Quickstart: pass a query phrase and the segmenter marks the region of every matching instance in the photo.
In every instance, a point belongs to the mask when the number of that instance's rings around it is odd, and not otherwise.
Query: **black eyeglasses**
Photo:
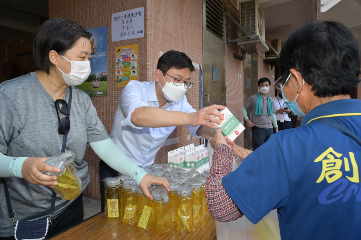
[[[166,73],[166,75],[167,75],[172,78],[174,79],[173,84],[177,86],[182,86],[180,85],[184,84],[185,89],[190,89],[194,84],[191,82],[187,82],[182,79],[173,77]]]
[[[55,107],[57,112],[58,120],[58,130],[59,134],[63,135],[68,133],[70,129],[70,121],[69,116],[68,105],[66,101],[62,99],[59,99],[55,101]],[[59,112],[66,116],[60,119]]]

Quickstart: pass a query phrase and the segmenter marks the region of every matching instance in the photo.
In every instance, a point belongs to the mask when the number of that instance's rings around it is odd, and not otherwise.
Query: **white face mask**
[[[177,86],[173,84],[173,82],[166,82],[163,75],[163,78],[165,82],[165,86],[162,88],[159,82],[158,82],[163,91],[164,95],[168,101],[174,102],[178,102],[182,99],[185,94],[187,90],[187,89],[184,88],[184,84],[180,85],[182,86]]]
[[[260,87],[260,92],[264,94],[267,94],[269,91],[269,87],[262,87],[261,89]]]
[[[76,86],[81,84],[87,79],[91,72],[90,61],[76,61],[72,60],[70,61],[66,58],[64,56],[60,55],[62,57],[66,60],[71,63],[71,70],[69,74],[64,73],[57,65],[57,67],[62,73],[64,80],[67,84],[69,86]]]

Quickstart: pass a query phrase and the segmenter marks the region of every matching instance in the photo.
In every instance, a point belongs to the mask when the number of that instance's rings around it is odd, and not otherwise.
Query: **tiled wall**
[[[169,1],[159,0],[148,0],[146,3],[147,19],[146,23],[148,28],[147,35],[147,69],[146,78],[148,81],[153,80],[157,62],[161,52],[165,52],[171,50],[176,50],[186,53],[194,63],[202,64],[202,0],[173,0]],[[167,152],[174,149],[191,143],[200,144],[200,140],[190,136],[190,140],[186,140],[189,133],[187,127],[177,127],[173,133],[168,138],[180,137],[180,143],[164,147],[159,150],[155,159],[155,163],[167,163]],[[196,84],[186,93],[187,100],[195,109],[199,109],[199,70],[196,68],[191,77],[191,81]]]
[[[115,70],[115,48],[121,46],[133,44],[138,44],[139,50],[138,59],[139,63],[139,81],[152,81],[159,56],[160,51],[165,52],[172,49],[184,52],[196,63],[202,64],[202,0],[174,0],[170,1],[158,0],[134,0],[130,1],[120,0],[104,0],[100,1],[92,0],[49,0],[49,18],[62,17],[70,19],[81,25],[86,29],[108,26],[107,43],[107,52],[108,96],[102,97],[92,97],[92,101],[97,110],[98,116],[103,123],[108,133],[110,133],[114,116],[118,101],[122,88],[115,86],[114,74]],[[140,7],[145,7],[145,37],[141,38],[122,41],[112,42],[111,35],[111,14]],[[91,181],[88,187],[84,192],[84,195],[96,199],[100,199],[98,169],[99,158],[95,154],[89,146],[83,159],[88,162]],[[156,157],[155,163],[165,163],[167,160],[166,153],[175,148],[192,143],[199,144],[201,140],[190,137],[189,141],[186,136],[190,133],[186,127],[177,127],[175,131],[171,134],[170,138],[176,137],[180,137],[180,143],[161,148]],[[194,87],[188,91],[186,95],[190,104],[196,109],[199,109],[199,70],[196,70],[192,75],[191,81],[196,83]]]

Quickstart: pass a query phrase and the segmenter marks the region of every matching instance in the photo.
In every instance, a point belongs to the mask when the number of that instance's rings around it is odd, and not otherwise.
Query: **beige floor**
[[[100,201],[99,201],[86,197],[83,196],[83,200],[84,216],[84,220],[89,218],[89,217],[93,216],[101,211],[101,205]]]

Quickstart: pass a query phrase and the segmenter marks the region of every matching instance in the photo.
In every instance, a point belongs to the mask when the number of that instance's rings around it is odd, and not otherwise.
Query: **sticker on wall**
[[[142,8],[138,8],[112,14],[112,41],[119,41],[124,40],[144,37],[144,7],[140,7]]]
[[[82,84],[76,87],[86,92],[90,96],[107,96],[107,26],[96,28],[86,30],[91,34],[90,42],[91,40],[91,59],[90,57],[91,72],[87,80]]]
[[[132,80],[138,80],[138,71],[139,73],[138,64],[138,44],[133,44],[135,45],[129,45],[115,48],[115,57],[116,55],[115,64],[115,73],[116,87],[125,87],[131,79]]]

